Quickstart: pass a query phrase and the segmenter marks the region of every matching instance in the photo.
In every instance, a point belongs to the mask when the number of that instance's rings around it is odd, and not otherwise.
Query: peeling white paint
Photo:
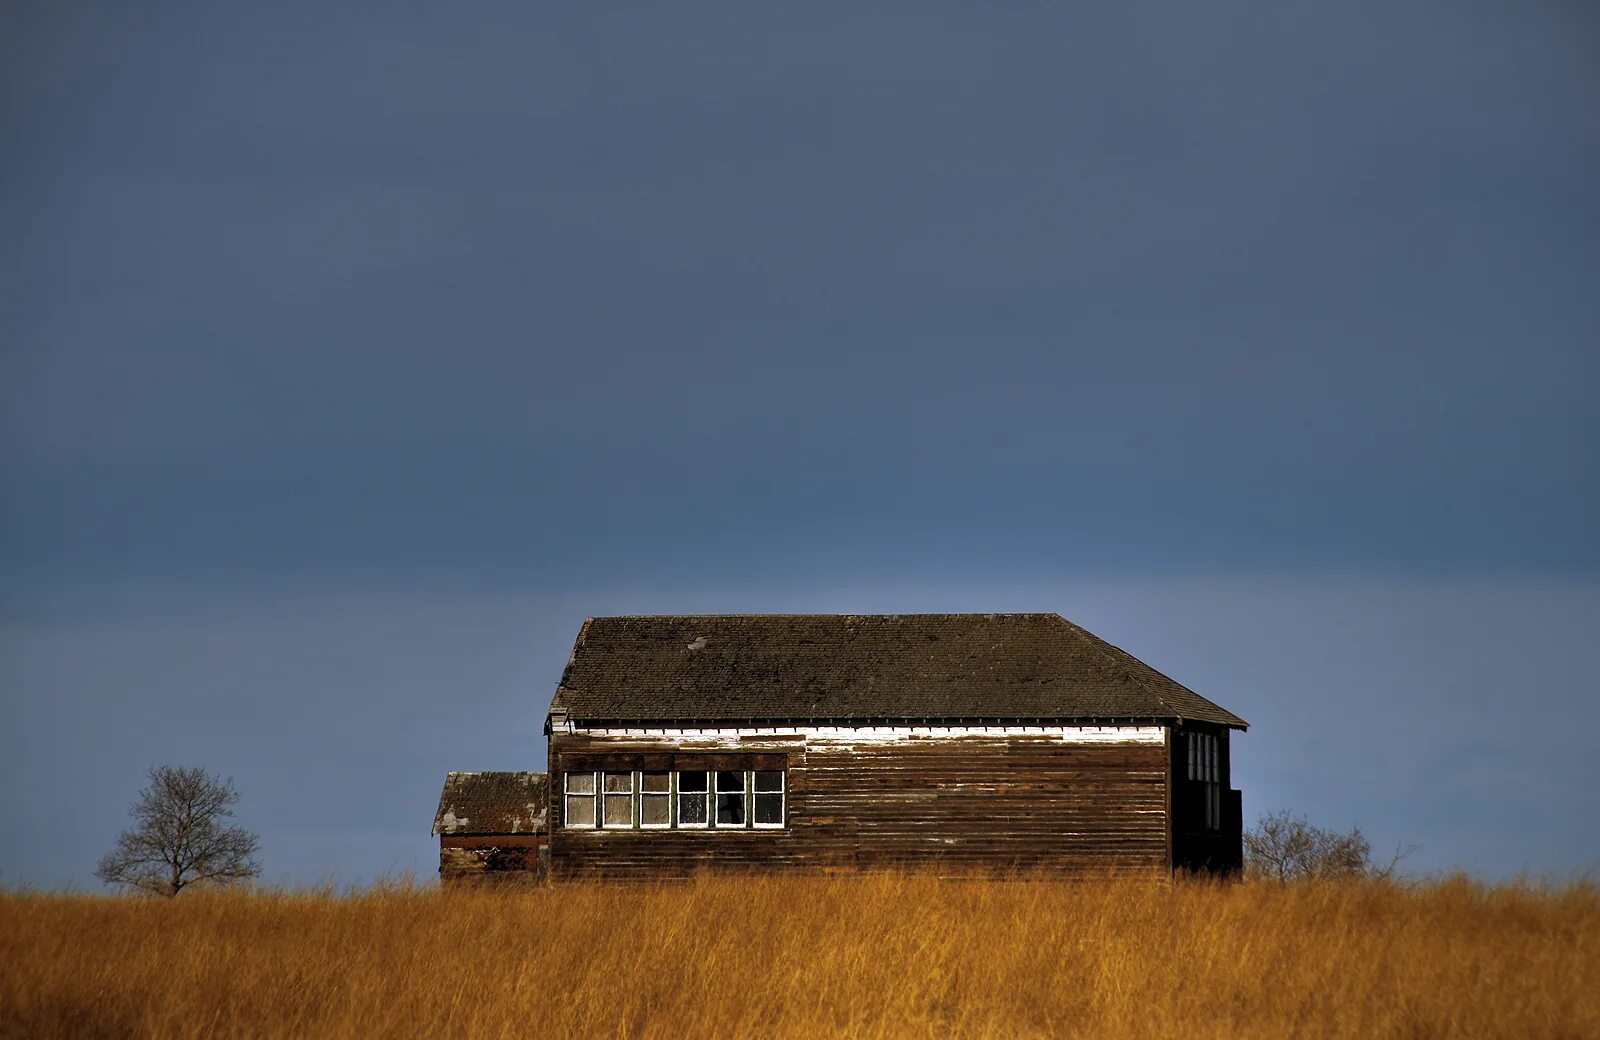
[[[1158,745],[1164,743],[1164,728],[1160,726],[1065,726],[1031,725],[957,726],[924,725],[920,726],[869,726],[723,727],[691,728],[665,727],[626,728],[595,727],[575,728],[570,731],[583,736],[617,738],[666,739],[704,743],[710,746],[745,745],[761,738],[804,738],[808,743],[831,744],[890,744],[914,741],[1028,736],[1074,744],[1135,744]]]
[[[439,829],[441,833],[453,833],[459,829],[465,828],[471,821],[465,817],[457,817],[451,808],[447,810],[440,819]]]

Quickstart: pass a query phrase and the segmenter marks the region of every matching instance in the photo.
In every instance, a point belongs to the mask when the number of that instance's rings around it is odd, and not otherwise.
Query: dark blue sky
[[[1600,436],[1591,395],[1600,343],[1600,17],[1592,6],[1271,4],[753,9],[747,4],[617,13],[513,5],[188,7],[16,3],[0,12],[0,765],[13,796],[1,810],[0,882],[85,883],[148,764],[182,760],[236,776],[271,879],[363,879],[391,869],[432,870],[431,811],[445,769],[542,767],[538,724],[583,616],[649,610],[1059,610],[1253,721],[1235,762],[1250,814],[1285,805],[1387,841],[1420,841],[1417,867],[1571,872],[1600,864],[1595,632],[1600,626]]]

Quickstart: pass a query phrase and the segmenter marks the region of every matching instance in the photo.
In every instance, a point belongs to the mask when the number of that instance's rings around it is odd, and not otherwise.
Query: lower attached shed
[[[703,870],[791,867],[843,870],[905,865],[951,871],[1024,869],[1060,872],[1237,870],[1241,860],[1241,795],[1230,787],[1230,734],[1247,723],[1128,654],[1054,614],[748,615],[590,618],[582,628],[547,717],[551,809],[548,859],[553,877],[685,876]]]
[[[432,830],[440,842],[440,876],[445,883],[471,879],[527,878],[544,875],[548,858],[550,800],[546,774],[527,772],[448,772]]]

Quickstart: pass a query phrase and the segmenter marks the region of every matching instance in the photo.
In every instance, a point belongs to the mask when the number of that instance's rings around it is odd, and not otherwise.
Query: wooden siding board
[[[447,884],[476,880],[535,879],[545,876],[548,859],[548,835],[472,835],[468,836],[440,836],[439,871],[441,881]]]
[[[799,741],[783,736],[743,738],[740,749],[783,746],[788,775],[788,825],[780,830],[556,830],[551,845],[552,868],[559,877],[687,876],[701,870],[736,870],[772,866],[836,869],[902,865],[957,869],[1041,869],[1071,872],[1107,869],[1170,869],[1167,743],[1073,745],[1046,734],[1031,734],[855,744],[839,741]],[[559,769],[574,761],[599,768],[607,757],[667,750],[702,762],[701,753],[646,737],[607,737],[557,733],[551,735],[551,760]]]

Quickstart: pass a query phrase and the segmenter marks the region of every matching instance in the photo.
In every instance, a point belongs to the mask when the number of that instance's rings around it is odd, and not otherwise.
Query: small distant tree
[[[1281,810],[1260,817],[1254,828],[1243,835],[1246,876],[1283,882],[1314,879],[1345,879],[1365,876],[1383,878],[1391,877],[1399,862],[1415,850],[1414,846],[1398,848],[1385,864],[1375,864],[1371,858],[1371,844],[1358,827],[1342,833],[1315,826],[1303,817]]]
[[[103,882],[169,896],[197,883],[225,883],[259,876],[260,868],[254,859],[259,843],[257,836],[241,827],[224,825],[239,797],[230,779],[221,781],[200,768],[161,766],[150,769],[147,783],[130,811],[136,825],[120,834],[114,848],[102,858],[95,873]]]

